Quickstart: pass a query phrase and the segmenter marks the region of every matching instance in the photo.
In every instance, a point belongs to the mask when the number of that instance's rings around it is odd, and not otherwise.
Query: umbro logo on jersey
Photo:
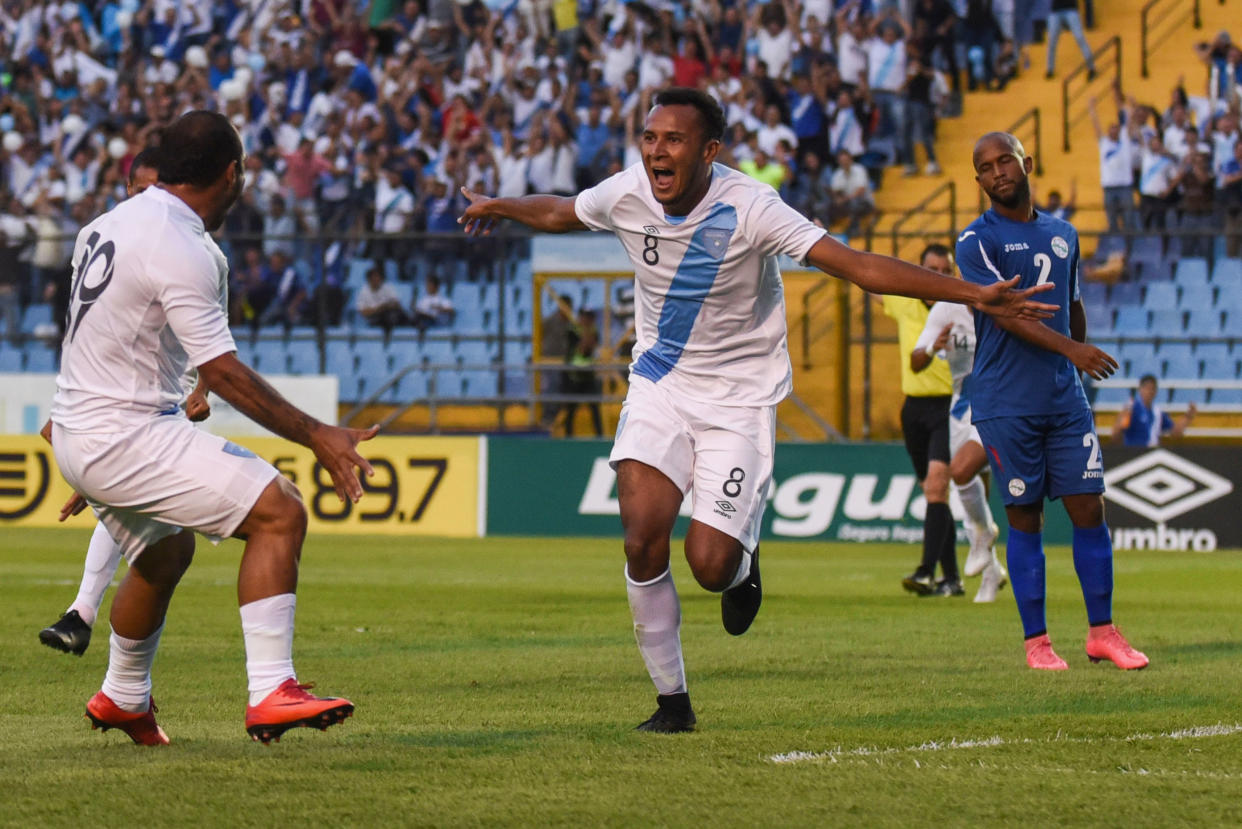
[[[1014,243],[1006,243],[1004,246],[1004,252],[1008,253],[1009,252],[1025,250],[1029,250],[1029,245],[1024,242],[1018,242]]]
[[[646,225],[643,229],[646,234],[651,235],[659,235],[659,229],[652,225]]]

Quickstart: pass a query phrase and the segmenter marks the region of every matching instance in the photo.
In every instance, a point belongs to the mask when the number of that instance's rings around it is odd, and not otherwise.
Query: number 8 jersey
[[[228,265],[221,251],[205,230],[201,218],[179,198],[153,186],[91,222],[78,234],[73,259],[74,271],[52,418],[60,427],[81,432],[126,432],[153,416],[176,411],[185,396],[184,380],[187,370],[235,349],[225,312]]]
[[[1042,323],[1069,337],[1069,305],[1079,300],[1079,244],[1076,230],[1069,223],[1037,211],[1032,222],[1013,222],[990,209],[969,225],[956,242],[957,265],[965,279],[984,286],[1019,276],[1019,289],[1049,282],[1056,287],[1036,297],[1042,301],[1060,306],[1054,315]],[[1076,367],[1066,358],[1009,334],[984,313],[974,311],[977,340],[970,395],[973,423],[995,417],[1039,415],[1061,413],[1088,406]]]
[[[636,270],[635,311],[636,343],[631,373],[671,387],[688,398],[709,403],[744,406],[775,405],[791,390],[791,369],[787,349],[784,295],[776,257],[784,253],[801,262],[826,232],[783,202],[773,188],[717,163],[706,195],[686,217],[668,217],[653,195],[642,163],[632,166],[578,195],[574,206],[579,219],[592,229],[616,232]]]

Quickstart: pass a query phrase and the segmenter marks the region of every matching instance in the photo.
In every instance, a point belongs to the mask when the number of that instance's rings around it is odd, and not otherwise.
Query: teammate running
[[[724,115],[713,98],[696,90],[675,88],[657,93],[641,137],[642,161],[574,197],[488,198],[463,189],[471,203],[459,220],[469,234],[487,233],[497,219],[512,219],[539,231],[608,230],[617,234],[636,270],[636,342],[629,386],[610,459],[616,471],[626,558],[625,578],[638,646],[658,694],[657,711],[637,728],[663,733],[692,731],[696,721],[688,696],[680,637],[680,604],[669,567],[671,533],[684,497],[693,495],[693,513],[684,551],[695,579],[707,590],[721,593],[722,621],[727,632],[737,636],[748,630],[762,599],[758,557],[759,532],[773,466],[775,407],[791,389],[783,291],[776,257],[783,253],[861,285],[864,290],[970,303],[990,313],[1041,318],[1052,308],[1027,298],[1042,287],[1014,291],[1004,282],[982,288],[888,258],[851,250],[781,201],[775,190],[715,162],[724,129]]]
[[[935,355],[947,360],[952,380],[952,396],[948,415],[949,475],[953,481],[967,515],[966,528],[971,541],[971,549],[963,568],[966,577],[984,574],[973,602],[982,603],[995,601],[998,590],[1007,583],[1006,573],[996,556],[994,542],[998,532],[988,504],[986,488],[979,474],[987,462],[977,431],[972,424],[969,388],[976,343],[974,318],[968,308],[960,304],[940,302],[933,305],[911,356],[911,365],[927,365]],[[942,245],[928,245],[928,253],[945,263],[951,271],[953,264],[952,253]]]
[[[1044,498],[1061,498],[1073,526],[1073,560],[1085,600],[1089,627],[1085,651],[1093,662],[1107,658],[1123,669],[1144,668],[1148,657],[1133,649],[1112,623],[1113,551],[1104,515],[1102,451],[1078,371],[1102,380],[1118,367],[1112,356],[1086,343],[1086,315],[1078,292],[1079,244],[1074,226],[1033,209],[1028,180],[1034,164],[1014,135],[991,132],[977,141],[973,157],[976,178],[993,205],[967,228],[956,242],[959,267],[966,280],[979,286],[1004,284],[1007,277],[1025,286],[1050,285],[1061,309],[1044,323],[976,316],[977,345],[970,385],[971,416],[986,448],[995,481],[1001,486],[1010,527],[1007,553],[1011,582],[1024,630],[1027,665],[1038,670],[1064,670],[1069,666],[1053,651],[1045,621],[1045,559],[1042,540]]]
[[[314,697],[297,681],[291,657],[298,563],[306,526],[306,512],[296,488],[267,463],[243,448],[194,428],[178,406],[184,394],[179,381],[193,365],[211,389],[261,425],[311,449],[332,478],[339,497],[361,498],[362,488],[354,468],[372,471],[355,446],[377,432],[327,426],[296,408],[237,359],[223,304],[228,264],[211,237],[242,190],[244,153],[238,133],[223,114],[192,110],[164,130],[157,158],[160,183],[96,219],[80,231],[73,258],[75,270],[52,417],[53,452],[65,480],[87,499],[130,565],[112,603],[109,666],[101,689],[87,704],[87,716],[95,727],[121,729],[136,743],[161,746],[169,740],[155,720],[150,674],[169,602],[194,553],[193,529],[215,540],[236,535],[247,541],[237,580],[250,698],[244,725],[252,738],[268,742],[294,726],[328,727],[353,713],[348,699]]]

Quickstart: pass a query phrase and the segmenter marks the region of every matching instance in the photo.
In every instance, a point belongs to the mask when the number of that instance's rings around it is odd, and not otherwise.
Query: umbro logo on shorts
[[[736,508],[731,502],[720,500],[715,502],[716,509],[713,512],[726,518],[732,518],[732,513],[736,513]]]

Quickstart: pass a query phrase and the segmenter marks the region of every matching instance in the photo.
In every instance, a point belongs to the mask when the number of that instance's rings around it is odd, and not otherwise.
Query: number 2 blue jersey
[[[1040,283],[1053,283],[1054,289],[1035,296],[1039,300],[1060,306],[1056,314],[1042,323],[1069,337],[1069,305],[1079,299],[1079,245],[1077,233],[1071,224],[1038,211],[1031,222],[1015,222],[989,209],[970,225],[957,240],[956,251],[958,266],[965,280],[984,285],[1019,276],[1018,288],[1027,288]],[[1059,414],[1088,406],[1076,367],[1065,357],[1032,344],[1000,328],[990,316],[975,311],[977,342],[971,385],[972,420],[976,422],[996,417]]]

